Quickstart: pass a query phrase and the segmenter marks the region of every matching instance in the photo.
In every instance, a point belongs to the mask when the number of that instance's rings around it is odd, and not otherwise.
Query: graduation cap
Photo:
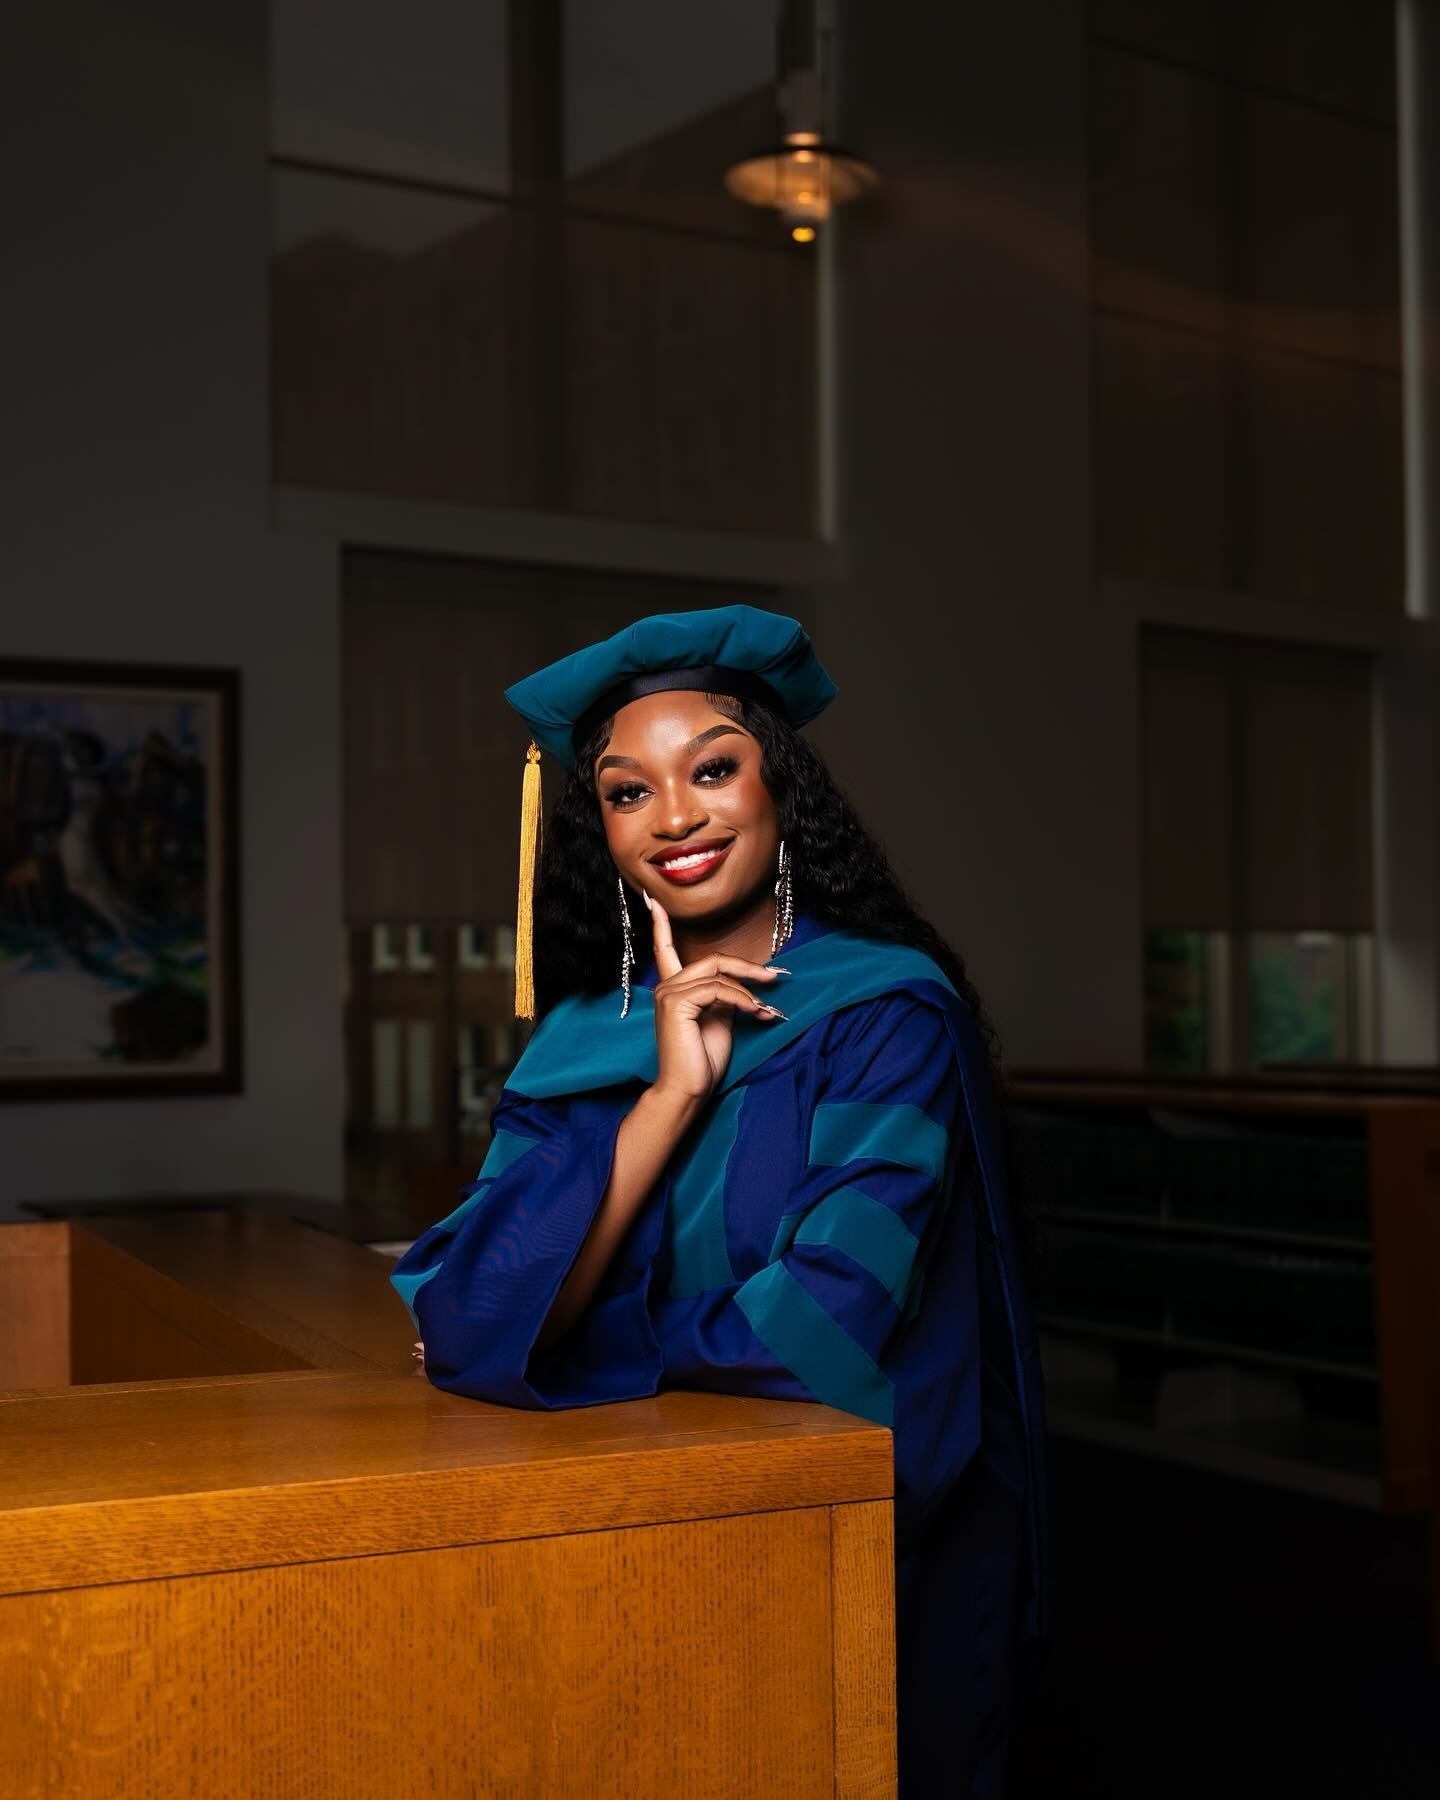
[[[532,728],[523,782],[516,952],[516,1015],[534,1017],[533,950],[533,892],[540,823],[540,754],[543,749],[571,768],[594,729],[626,703],[657,691],[691,690],[761,701],[793,726],[800,727],[821,713],[838,691],[817,658],[806,631],[796,620],[744,604],[651,616],[539,670],[506,690],[505,697]]]

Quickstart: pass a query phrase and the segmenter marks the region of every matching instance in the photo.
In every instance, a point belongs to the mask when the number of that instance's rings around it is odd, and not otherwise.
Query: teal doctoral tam
[[[737,603],[717,608],[649,616],[598,642],[546,666],[507,689],[505,698],[524,717],[539,748],[571,767],[587,732],[622,704],[648,693],[680,689],[713,691],[765,700],[795,728],[810,722],[836,697],[837,689],[819,661],[805,628],[793,618]]]

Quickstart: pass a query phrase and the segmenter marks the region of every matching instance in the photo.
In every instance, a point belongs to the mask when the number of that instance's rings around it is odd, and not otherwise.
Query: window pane
[[[377,1020],[372,1023],[371,1037],[372,1057],[372,1125],[377,1129],[393,1128],[398,1124],[400,1111],[400,1055],[399,1022],[392,1020]]]
[[[520,1051],[520,1022],[512,1018],[505,1018],[494,1025],[492,1035],[492,1046],[493,1066],[503,1074],[508,1074],[518,1058]]]
[[[1105,575],[1218,589],[1232,581],[1232,523],[1226,483],[1227,432],[1225,355],[1221,344],[1205,334],[1135,319],[1096,314],[1093,339],[1096,532],[1096,564]]]
[[[753,247],[631,226],[571,219],[566,232],[566,420],[568,501],[575,511],[678,525],[804,535],[812,529],[815,420],[815,259],[789,246]]]
[[[1353,0],[1267,0],[1232,8],[1200,0],[1090,0],[1091,205],[1097,566],[1104,574],[1366,610],[1404,610],[1403,449],[1400,355],[1398,163],[1393,125],[1394,9]]]
[[[1146,933],[1144,962],[1145,1058],[1147,1067],[1165,1070],[1202,1072],[1208,1067],[1210,1024],[1207,994],[1205,933],[1197,931],[1152,931]]]
[[[776,13],[773,0],[730,0],[722,7],[676,6],[672,0],[587,0],[567,6],[565,26],[565,167],[573,203],[589,208],[671,220],[744,235],[775,232],[775,221],[731,198],[722,187],[725,168],[774,140],[778,130],[775,95]]]
[[[433,1125],[434,1107],[433,1029],[429,1020],[409,1020],[406,1027],[407,1127],[417,1130],[427,1130]]]
[[[1135,49],[1143,49],[1188,62],[1197,62],[1209,67],[1218,65],[1222,18],[1213,0],[1090,0],[1089,15],[1091,31]]]
[[[276,480],[299,485],[487,505],[524,505],[533,502],[533,409],[527,399],[527,361],[516,353],[517,333],[525,329],[515,272],[527,266],[530,219],[510,209],[278,168],[273,176],[272,367]]]
[[[1141,627],[1140,656],[1142,815],[1142,887],[1145,925],[1152,928],[1225,928],[1231,920],[1236,879],[1232,853],[1232,800],[1237,772],[1234,766],[1230,665],[1224,639],[1145,626]]]
[[[490,964],[487,927],[467,923],[459,928],[459,960],[463,967],[476,970],[488,968]]]
[[[1091,49],[1090,86],[1093,126],[1090,176],[1093,295],[1097,306],[1191,327],[1219,328],[1225,281],[1223,218],[1222,93],[1215,82],[1193,72],[1103,45]]]
[[[1241,113],[1242,155],[1247,175],[1245,204],[1235,221],[1242,235],[1247,331],[1258,340],[1340,361],[1398,373],[1400,365],[1400,240],[1396,142],[1392,133],[1342,117],[1252,94],[1245,96]]]
[[[1369,0],[1263,0],[1259,5],[1250,2],[1231,11],[1218,34],[1229,50],[1225,61],[1233,71],[1256,84],[1323,106],[1357,112],[1373,120],[1393,122],[1396,114],[1396,8]]]
[[[1136,50],[1199,65],[1214,73],[1321,105],[1357,112],[1380,121],[1394,120],[1396,100],[1394,8],[1371,0],[1246,0],[1243,5],[1226,7],[1213,0],[1090,0],[1091,31]]]
[[[1280,1063],[1345,1061],[1347,1053],[1340,1028],[1345,973],[1344,940],[1334,933],[1258,934],[1251,939],[1250,965],[1253,1060],[1257,1066]]]
[[[1400,613],[1405,604],[1402,390],[1398,376],[1379,369],[1333,363],[1254,348],[1243,366],[1245,425],[1237,468],[1247,499],[1251,529],[1237,576],[1242,589],[1286,599]]]
[[[271,22],[273,149],[282,155],[495,190],[509,185],[507,0],[370,0],[273,0]]]

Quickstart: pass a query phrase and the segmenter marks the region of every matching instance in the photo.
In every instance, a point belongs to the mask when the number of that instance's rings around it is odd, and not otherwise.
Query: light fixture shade
[[[880,185],[878,173],[862,159],[836,145],[824,142],[815,133],[793,132],[780,145],[735,164],[724,175],[728,192],[746,203],[777,210],[792,228],[812,227],[828,218],[834,206],[853,200]]]

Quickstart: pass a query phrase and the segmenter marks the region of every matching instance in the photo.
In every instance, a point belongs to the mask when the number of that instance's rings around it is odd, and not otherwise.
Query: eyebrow
[[[710,728],[688,741],[682,748],[681,755],[687,759],[709,742],[724,735],[745,735],[736,727],[725,723]],[[608,755],[601,758],[595,767],[597,775],[611,766],[638,769],[643,765],[636,759],[618,755]]]
[[[743,735],[734,725],[721,724],[710,728],[689,741],[683,748],[682,755],[687,758],[693,755],[703,746],[712,740],[724,735]]]

